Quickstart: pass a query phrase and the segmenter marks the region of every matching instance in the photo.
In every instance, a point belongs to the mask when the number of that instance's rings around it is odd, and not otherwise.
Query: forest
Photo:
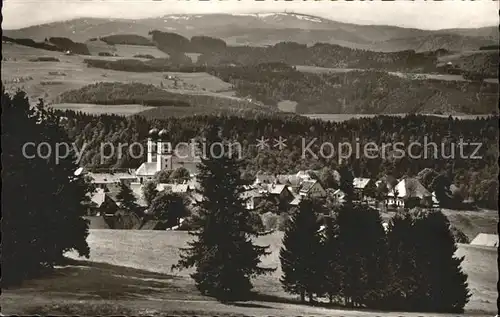
[[[142,72],[207,72],[232,84],[239,97],[250,97],[267,105],[274,105],[283,100],[297,101],[297,113],[357,113],[361,114],[404,113],[445,113],[490,114],[497,112],[497,98],[498,84],[485,82],[448,81],[430,79],[418,80],[393,75],[383,71],[356,71],[318,74],[300,72],[284,63],[274,62],[267,62],[254,65],[206,67],[192,64],[189,58],[178,55],[177,62],[167,59],[156,59],[144,61],[136,60],[125,60],[111,61],[91,59],[84,60],[88,66],[116,70]]]
[[[425,159],[412,159],[406,155],[400,158],[390,157],[384,158],[351,157],[342,163],[349,164],[356,176],[378,179],[389,174],[395,177],[414,176],[426,168],[432,169],[438,173],[446,173],[461,191],[464,197],[474,199],[484,205],[496,207],[498,184],[497,155],[498,117],[480,118],[473,120],[459,120],[416,115],[409,115],[405,117],[379,116],[372,118],[354,119],[344,122],[336,123],[291,116],[285,117],[258,115],[251,117],[201,115],[181,118],[149,119],[142,116],[125,117],[104,115],[95,116],[69,111],[60,112],[66,118],[64,125],[70,138],[74,139],[80,149],[85,142],[87,148],[79,164],[90,167],[128,168],[137,168],[146,158],[135,159],[127,154],[120,158],[113,157],[100,166],[99,148],[101,143],[110,142],[114,145],[137,142],[145,144],[149,129],[153,127],[166,128],[169,132],[170,141],[174,143],[187,142],[194,138],[199,138],[207,124],[223,127],[223,136],[242,145],[245,161],[244,170],[252,175],[259,171],[280,174],[295,173],[299,170],[329,168],[336,169],[338,165],[338,156],[324,157],[320,156],[316,158],[302,153],[304,139],[307,143],[316,138],[316,142],[309,148],[317,154],[323,141],[338,144],[342,142],[348,142],[355,146],[356,142],[362,146],[370,141],[379,145],[397,142],[401,142],[407,146],[412,142],[424,142],[424,137],[430,142],[444,145],[445,153]],[[455,155],[453,159],[448,158],[452,147],[457,145],[461,139],[483,144],[475,155],[481,159],[469,159],[475,147],[464,147],[465,157]],[[256,147],[256,140],[264,137],[271,140],[280,136],[287,139],[286,148],[281,151],[275,148],[260,150]],[[423,154],[424,148],[413,148],[412,155]]]

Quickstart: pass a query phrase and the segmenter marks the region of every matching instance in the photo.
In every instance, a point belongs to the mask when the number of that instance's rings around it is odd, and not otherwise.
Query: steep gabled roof
[[[300,192],[304,193],[308,193],[313,187],[314,185],[318,183],[316,180],[311,180],[309,181],[304,181],[301,186],[300,191]]]
[[[432,194],[415,178],[404,178],[396,185],[395,189],[397,190],[399,198],[403,198],[405,199],[415,197],[420,199],[425,198],[432,197]],[[394,196],[392,191],[388,192],[388,196]]]
[[[136,175],[139,176],[153,176],[156,174],[157,170],[157,163],[155,162],[145,162],[141,164],[141,165],[136,171]]]
[[[363,189],[368,185],[371,180],[372,179],[366,178],[354,178],[353,183],[354,188],[357,189]]]

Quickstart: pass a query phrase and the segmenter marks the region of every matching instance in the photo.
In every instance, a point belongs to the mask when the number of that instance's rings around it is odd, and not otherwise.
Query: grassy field
[[[168,72],[145,73],[125,72],[92,68],[88,68],[83,61],[85,56],[67,56],[59,52],[53,52],[12,44],[4,44],[2,48],[3,61],[1,78],[7,89],[12,90],[19,88],[24,89],[33,100],[44,98],[49,104],[58,95],[66,90],[77,89],[94,82],[122,82],[126,83],[139,82],[146,84],[151,84],[174,90],[183,90],[189,93],[196,92],[208,92],[227,91],[231,90],[231,85],[207,73],[182,73]],[[61,62],[29,62],[30,59],[39,57],[57,57]],[[118,45],[117,53],[121,52],[119,48],[128,47],[130,55],[135,52],[126,45]],[[121,57],[97,57],[103,59],[117,59]],[[148,47],[141,47],[141,49],[155,49]]]
[[[81,261],[74,252],[68,255],[75,261],[64,267],[60,267],[51,276],[27,282],[20,288],[5,290],[2,295],[1,303],[3,314],[81,314],[85,315],[106,314],[144,314],[151,315],[168,314],[210,316],[264,315],[283,316],[311,315],[318,316],[378,316],[382,317],[423,316],[417,313],[411,313],[352,311],[342,309],[296,305],[297,297],[286,294],[282,289],[279,280],[281,273],[279,262],[279,250],[281,246],[282,233],[278,232],[256,239],[259,245],[270,245],[272,253],[263,259],[263,266],[277,268],[271,276],[255,278],[254,283],[256,293],[255,298],[248,302],[232,304],[222,304],[202,296],[197,292],[189,275],[192,270],[178,272],[170,270],[172,264],[176,263],[179,258],[179,249],[185,246],[190,237],[186,232],[168,231],[104,230],[91,230],[88,240],[91,250],[90,261]],[[497,274],[496,261],[497,253],[495,248],[466,245],[459,245],[457,256],[464,256],[463,269],[468,275],[469,286],[473,295],[466,308],[466,315],[477,316],[490,316],[495,314],[496,288]],[[499,216],[493,212],[486,212],[480,217],[472,217],[470,222],[475,231],[493,231]],[[465,221],[449,216],[453,224],[457,226]]]
[[[62,110],[69,110],[78,111],[86,113],[95,115],[106,114],[113,114],[125,116],[133,115],[147,110],[153,109],[154,107],[139,105],[128,104],[126,105],[108,105],[104,106],[95,104],[83,104],[65,103],[60,104],[54,104],[50,105],[50,108]]]

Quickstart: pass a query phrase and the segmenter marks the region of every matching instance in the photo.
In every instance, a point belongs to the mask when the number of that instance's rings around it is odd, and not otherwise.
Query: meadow
[[[377,316],[384,317],[410,317],[424,316],[420,313],[387,312],[325,308],[321,304],[315,307],[297,304],[297,297],[284,292],[279,282],[281,274],[279,252],[283,233],[277,232],[256,238],[258,245],[269,245],[272,253],[263,259],[262,266],[276,268],[273,274],[254,279],[256,296],[250,301],[231,304],[221,304],[199,294],[189,276],[194,270],[171,271],[171,265],[178,261],[180,248],[185,247],[191,238],[187,232],[175,231],[121,230],[92,229],[87,240],[91,249],[90,260],[80,259],[75,253],[69,253],[70,263],[56,269],[52,275],[26,282],[22,287],[3,291],[1,302],[3,313],[50,314],[75,314],[82,315],[111,314],[152,315],[168,314],[210,316],[238,316],[249,315],[296,316],[301,315],[359,317]],[[459,244],[456,255],[465,257],[462,267],[467,274],[472,297],[466,307],[466,316],[493,316],[496,310],[497,252],[496,248]],[[478,211],[473,218],[472,212],[454,212],[463,216],[456,217],[451,211],[445,211],[452,224],[461,228],[469,228],[466,234],[472,238],[477,232],[495,232],[498,215],[495,211]],[[428,316],[457,316],[442,314],[424,314]]]
[[[59,95],[63,92],[74,89],[78,89],[86,85],[98,82],[117,82],[130,83],[137,82],[162,86],[166,89],[177,90],[187,93],[197,92],[216,92],[221,91],[226,92],[231,90],[231,85],[207,73],[189,73],[167,72],[144,73],[126,72],[93,68],[88,68],[83,61],[85,56],[65,55],[59,52],[48,51],[7,43],[1,48],[3,57],[1,78],[7,89],[12,89],[20,88],[26,91],[33,101],[37,101],[39,97],[44,99],[47,103],[51,103]],[[151,54],[155,47],[140,47],[140,52],[128,45],[116,45],[118,54],[126,52],[130,54]],[[32,62],[28,60],[39,57],[57,57],[61,62]],[[124,57],[91,57],[94,58],[116,60]],[[58,85],[44,85],[41,83],[51,81],[59,81]],[[20,83],[16,83],[20,78],[24,78],[27,74],[31,78]]]
[[[139,105],[130,104],[122,105],[107,105],[105,106],[93,104],[62,103],[60,104],[54,104],[50,105],[50,108],[61,110],[68,110],[77,111],[94,115],[109,114],[114,114],[118,115],[127,116],[133,115],[147,110],[153,109],[154,107]]]

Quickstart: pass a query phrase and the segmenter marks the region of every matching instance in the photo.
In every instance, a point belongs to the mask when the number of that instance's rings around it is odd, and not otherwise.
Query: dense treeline
[[[200,114],[230,114],[253,115],[257,113],[269,113],[278,112],[278,110],[260,104],[234,98],[228,98],[215,95],[206,94],[183,94],[166,91],[153,85],[148,85],[140,83],[118,83],[101,82],[85,86],[79,89],[67,91],[59,95],[56,102],[61,103],[89,103],[106,105],[129,104],[140,104],[157,108],[143,111],[142,115],[149,118],[161,118],[175,116],[182,116]]]
[[[91,55],[89,50],[85,44],[72,41],[71,39],[62,37],[51,37],[50,39],[49,37],[49,42],[53,44],[61,50],[64,51],[69,51],[73,54],[86,55]]]
[[[167,59],[156,59],[144,61],[126,59],[114,61],[87,59],[85,61],[89,67],[94,67],[124,71],[147,72],[208,72],[233,85],[239,96],[245,97],[249,96],[267,105],[274,105],[283,100],[297,101],[296,111],[300,113],[351,113],[368,114],[391,113],[442,113],[489,114],[497,112],[497,96],[498,84],[482,82],[448,81],[427,79],[417,80],[389,74],[383,71],[356,71],[333,73],[309,73],[301,72],[281,62],[269,62],[248,66],[220,66],[216,67],[193,65],[188,56],[178,56]]]
[[[223,51],[203,54],[199,59],[198,63],[205,63],[211,65],[224,65],[230,63],[238,65],[252,65],[267,62],[282,62],[293,65],[303,65],[336,68],[383,69],[389,71],[400,71],[431,72],[436,71],[437,57],[445,53],[441,50],[430,52],[417,53],[412,50],[396,52],[376,52],[358,49],[353,49],[331,44],[318,43],[310,47],[295,43],[283,42],[269,47],[250,47],[246,46],[238,47],[229,47]]]
[[[383,72],[375,71],[353,71],[349,72],[316,74],[300,72],[290,68],[268,69],[257,66],[230,67],[231,66],[211,68],[208,72],[232,84],[240,96],[250,96],[266,104],[274,105],[283,100],[290,100],[298,102],[296,111],[300,113],[410,113],[455,112],[471,114],[488,114],[497,112],[497,96],[498,84],[486,83],[431,80],[416,80],[403,78]]]
[[[47,39],[43,42],[37,42],[31,39],[16,39],[2,36],[2,40],[14,43],[25,46],[52,51],[56,51],[63,52],[69,51],[74,54],[87,55],[91,55],[86,45],[82,43],[75,42],[70,39],[62,37],[52,37]]]
[[[460,266],[463,259],[455,256],[457,247],[447,219],[440,211],[406,210],[396,215],[385,229],[378,211],[365,205],[348,202],[334,209],[327,221],[323,231],[319,225],[318,216],[324,206],[314,201],[306,199],[300,203],[285,231],[280,257],[283,274],[281,282],[286,291],[295,294],[300,294],[303,303],[307,294],[311,303],[315,296],[320,297],[327,296],[331,303],[341,304],[350,307],[365,307],[385,310],[462,313],[470,297],[467,279]]]
[[[114,144],[138,142],[145,144],[149,129],[155,127],[168,129],[171,143],[188,142],[193,138],[199,138],[204,127],[209,123],[218,124],[225,128],[224,133],[227,138],[242,145],[243,155],[246,159],[246,172],[253,174],[260,170],[278,174],[295,173],[300,170],[311,169],[320,169],[326,166],[335,169],[339,163],[338,145],[343,142],[350,143],[354,153],[345,162],[351,166],[356,176],[378,179],[388,174],[398,178],[405,176],[415,176],[427,167],[439,173],[446,173],[460,190],[464,198],[473,199],[481,205],[496,208],[497,174],[498,132],[498,117],[469,120],[462,120],[413,115],[404,117],[382,116],[352,120],[336,123],[291,116],[287,117],[268,117],[261,115],[244,118],[233,116],[197,116],[157,120],[136,116],[128,118],[104,115],[99,117],[67,111],[63,113],[68,119],[65,124],[69,136],[75,138],[79,148],[86,142],[87,146],[80,163],[86,166],[101,166],[99,147],[101,143],[110,142]],[[146,158],[133,159],[128,153],[117,159],[116,152],[114,157],[103,162],[102,167],[138,167]],[[369,142],[375,142],[381,150],[382,144],[388,144],[387,153],[380,153],[373,158],[363,155],[363,147]],[[400,141],[405,146],[397,147],[406,150],[411,142],[419,142],[423,146],[411,148],[412,156],[422,158],[412,159],[407,154],[396,158],[392,154],[398,151],[390,146]],[[464,146],[464,156],[460,155],[459,143],[462,138],[466,142],[482,143],[475,156],[482,158],[470,158],[477,146]],[[255,140],[262,137],[270,139],[270,149],[257,150]],[[272,146],[273,138],[286,137],[286,148],[281,151]],[[321,145],[329,141],[335,148],[332,156],[329,147],[323,148],[324,155],[320,155]],[[359,144],[360,154],[355,154],[357,144]],[[455,155],[449,159],[453,146]]]
[[[206,67],[193,65],[191,60],[188,56],[178,53],[177,54],[173,54],[168,58],[155,58],[145,61],[134,59],[121,59],[113,61],[112,60],[90,59],[84,59],[84,63],[86,63],[88,67],[92,67],[112,70],[134,72],[202,72],[206,70]]]
[[[145,37],[139,35],[133,34],[114,34],[116,35],[111,35],[103,37],[98,38],[109,45],[119,45],[121,44],[128,45],[154,46],[155,44],[149,39]]]
[[[6,94],[2,84],[2,203],[2,288],[19,283],[26,279],[35,277],[61,263],[64,253],[73,250],[84,256],[89,257],[89,248],[86,241],[88,233],[88,223],[84,218],[90,198],[86,194],[91,191],[90,183],[81,176],[75,176],[74,172],[77,167],[75,152],[69,152],[65,158],[34,156],[27,156],[23,146],[32,142],[36,144],[46,143],[50,145],[67,144],[72,141],[59,123],[59,117],[39,105],[34,107],[30,105],[24,92],[18,92],[12,97]]]
[[[85,86],[79,89],[64,92],[58,97],[57,102],[62,103],[89,103],[107,105],[132,104],[139,104],[149,106],[190,107],[189,103],[173,98],[175,94],[170,93],[155,86],[139,83],[121,83],[101,82]]]

